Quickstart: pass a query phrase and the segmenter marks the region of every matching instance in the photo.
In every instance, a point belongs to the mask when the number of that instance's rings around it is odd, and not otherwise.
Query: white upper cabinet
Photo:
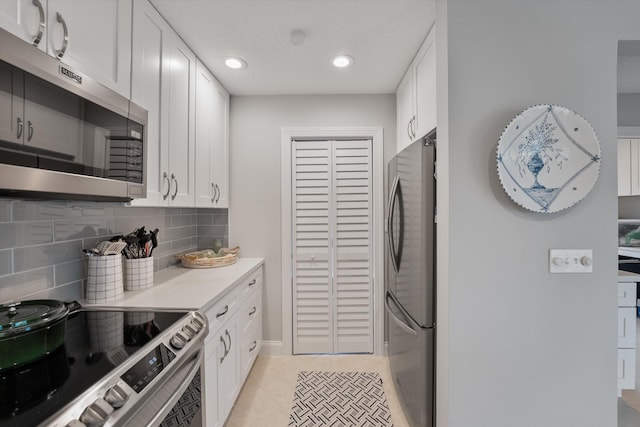
[[[196,70],[196,165],[195,169],[196,175],[195,181],[196,207],[228,207],[228,190],[227,186],[228,178],[228,133],[229,95],[202,63],[198,60]]]
[[[0,5],[0,26],[29,43],[57,58],[69,66],[86,74],[91,78],[125,96],[129,97],[130,79],[132,0],[82,0],[1,0]]]
[[[618,196],[635,196],[640,195],[640,139],[618,139]]]
[[[147,187],[147,198],[133,201],[133,205],[160,206],[174,206],[193,207],[195,202],[194,198],[195,126],[195,56],[149,3],[145,1],[134,1],[132,57],[131,100],[148,110],[146,171]]]
[[[0,27],[42,50],[46,51],[46,0],[2,0],[0,3]]]
[[[414,141],[424,136],[436,126],[436,66],[435,43],[435,25],[430,31],[400,83],[396,91],[397,113],[397,151],[400,151]]]

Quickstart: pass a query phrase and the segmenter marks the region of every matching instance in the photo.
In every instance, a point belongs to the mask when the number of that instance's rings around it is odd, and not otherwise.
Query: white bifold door
[[[338,140],[334,141],[292,141],[292,174],[293,302],[293,354],[324,353],[373,353],[373,292],[372,167],[372,140]]]

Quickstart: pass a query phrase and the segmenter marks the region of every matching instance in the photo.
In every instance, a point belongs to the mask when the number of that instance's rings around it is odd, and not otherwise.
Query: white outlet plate
[[[593,255],[591,249],[551,249],[549,252],[549,273],[592,273],[593,269]]]

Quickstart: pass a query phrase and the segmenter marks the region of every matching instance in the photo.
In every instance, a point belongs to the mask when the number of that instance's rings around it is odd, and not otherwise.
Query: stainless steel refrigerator
[[[387,213],[386,290],[385,300],[388,329],[388,350],[391,373],[396,391],[411,426],[434,426],[435,372],[435,268],[436,264],[435,177],[435,130],[424,139],[416,142],[401,151],[389,162],[389,193]]]

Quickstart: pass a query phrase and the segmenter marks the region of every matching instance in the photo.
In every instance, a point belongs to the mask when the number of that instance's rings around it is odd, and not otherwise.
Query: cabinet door
[[[12,66],[4,63],[0,63],[0,140],[18,143],[23,143],[24,128],[24,105],[23,72]]]
[[[221,416],[221,412],[219,409],[218,376],[218,344],[222,347],[222,343],[212,338],[207,340],[205,344],[204,384],[203,400],[204,412],[204,420],[203,425],[211,427],[223,426],[224,420]]]
[[[617,154],[618,190],[618,196],[631,196],[631,141],[628,139],[619,139],[618,142]]]
[[[196,67],[196,94],[195,149],[196,153],[195,170],[196,175],[195,184],[195,203],[197,207],[213,207],[217,193],[212,178],[213,154],[213,133],[215,117],[214,116],[214,78],[201,62],[197,60]]]
[[[162,119],[166,124],[166,133],[168,140],[169,170],[171,185],[169,197],[169,205],[174,206],[194,207],[195,203],[194,181],[195,175],[195,81],[195,56],[175,33],[171,33],[171,37],[164,38],[165,44],[163,48],[163,73],[162,107],[164,111]]]
[[[228,152],[229,138],[228,134],[229,120],[229,95],[223,87],[218,82],[214,80],[213,102],[211,160],[211,177],[216,189],[217,193],[215,200],[215,207],[225,208],[228,207]]]
[[[397,131],[397,152],[399,152],[412,142],[413,128],[412,130],[413,120],[413,101],[413,68],[410,67],[399,85],[396,93],[397,113],[396,121]]]
[[[219,334],[219,338],[215,339],[220,342],[218,362],[219,361],[218,373],[219,381],[218,386],[220,391],[219,396],[221,404],[222,419],[226,419],[232,408],[241,386],[240,375],[240,356],[238,352],[239,343],[237,341],[237,327],[235,315],[223,327]]]
[[[162,132],[161,126],[163,122],[161,106],[163,47],[163,42],[170,29],[163,19],[147,1],[134,1],[134,15],[132,55],[131,100],[148,110],[148,121],[146,129],[147,137],[146,170],[147,198],[133,200],[131,205],[159,206],[168,203],[169,190],[168,141]]]
[[[618,370],[617,381],[618,389],[635,389],[635,370],[636,358],[635,349],[618,349],[618,355],[617,372]]]
[[[631,168],[631,195],[640,195],[640,139],[629,139],[630,146]]]
[[[415,72],[414,80],[415,102],[415,133],[414,140],[425,135],[436,127],[436,58],[434,38],[435,27],[433,28],[420,50],[414,62]]]
[[[0,27],[31,44],[37,45],[39,49],[46,50],[46,0],[32,1],[34,0],[0,0]]]
[[[126,97],[129,96],[130,81],[132,0],[113,0],[109,1],[99,0],[48,0],[47,29],[48,29],[47,50],[50,55],[57,56],[64,49],[61,60],[71,66],[80,70],[99,82]],[[64,46],[65,26],[68,39],[66,50]]]

